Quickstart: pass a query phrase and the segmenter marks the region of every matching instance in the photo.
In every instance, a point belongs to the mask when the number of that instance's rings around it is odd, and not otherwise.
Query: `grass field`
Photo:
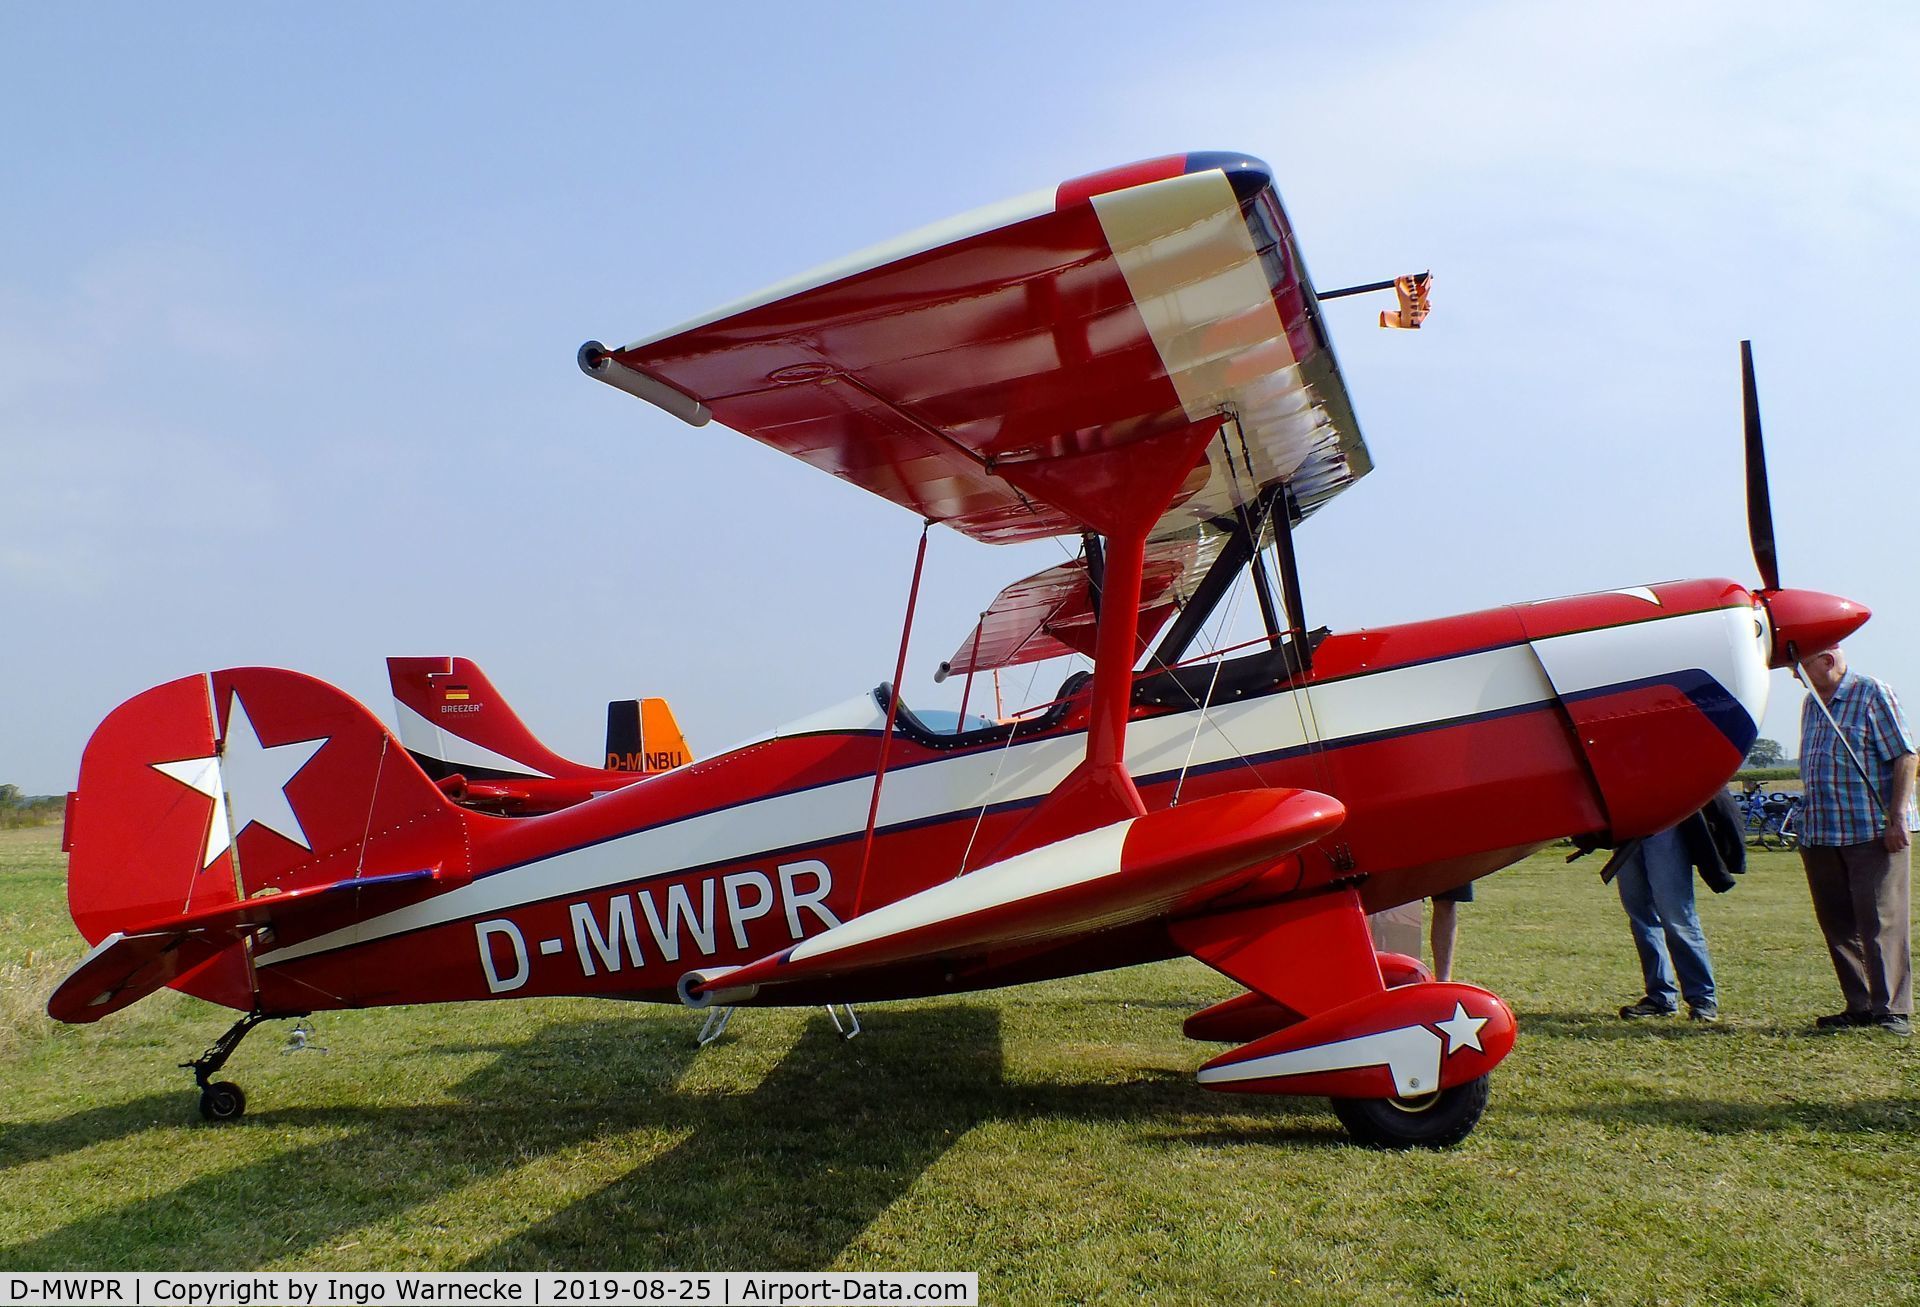
[[[66,918],[57,831],[0,832],[0,1269],[454,1268],[978,1269],[984,1302],[1920,1302],[1920,1049],[1873,1031],[1814,1036],[1810,1019],[1838,1002],[1793,856],[1762,854],[1740,888],[1702,903],[1729,1020],[1721,1028],[1619,1022],[1612,1010],[1641,992],[1623,915],[1591,859],[1568,868],[1548,854],[1484,881],[1463,915],[1460,974],[1506,996],[1522,1026],[1477,1133],[1449,1153],[1379,1154],[1350,1147],[1323,1102],[1214,1097],[1190,1081],[1209,1050],[1180,1038],[1180,1019],[1233,987],[1190,961],[952,1001],[863,1008],[866,1034],[843,1044],[820,1012],[741,1011],[726,1041],[696,1053],[690,1013],[593,1001],[538,1001],[341,1014],[316,1021],[316,1051],[286,1054],[282,1026],[259,1031],[227,1069],[250,1093],[249,1116],[231,1126],[202,1126],[184,1061],[224,1029],[230,1014],[168,992],[86,1029],[54,1027],[39,1006],[82,949]]]

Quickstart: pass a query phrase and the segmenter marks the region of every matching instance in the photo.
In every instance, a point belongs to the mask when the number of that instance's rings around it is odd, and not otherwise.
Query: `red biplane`
[[[455,801],[472,809],[504,815],[537,815],[573,805],[693,760],[666,699],[619,700],[608,704],[605,768],[588,766],[558,755],[537,739],[477,665],[461,657],[391,657],[387,660],[399,738],[415,762]]]
[[[734,749],[545,815],[510,820],[457,807],[366,709],[326,684],[286,671],[246,667],[184,678],[140,694],[108,716],[88,745],[69,822],[71,910],[94,949],[49,1003],[56,1018],[90,1022],[166,984],[246,1014],[193,1067],[208,1118],[240,1113],[241,1091],[212,1077],[255,1023],[321,1009],[543,995],[613,995],[693,1006],[835,1004],[974,991],[1191,954],[1246,988],[1186,1021],[1189,1036],[1237,1044],[1198,1069],[1202,1085],[1230,1092],[1327,1095],[1357,1138],[1390,1146],[1458,1142],[1484,1111],[1489,1073],[1514,1045],[1515,1019],[1499,997],[1469,984],[1435,983],[1411,960],[1375,953],[1364,914],[1471,881],[1565,835],[1606,843],[1657,831],[1701,806],[1740,766],[1765,707],[1770,667],[1839,638],[1868,616],[1857,604],[1777,583],[1749,374],[1749,495],[1762,587],[1714,579],[1653,584],[1344,634],[1308,629],[1291,533],[1371,468],[1313,290],[1267,167],[1245,156],[1190,153],[1105,171],[924,231],[622,348],[582,347],[584,370],[697,426],[712,419],[983,542],[1079,537],[1079,558],[1007,588],[948,662],[962,676],[1072,650],[1092,657],[1043,710],[971,729],[935,730],[887,684]],[[1196,631],[1242,572],[1260,598],[1268,634],[1251,653],[1185,662]]]

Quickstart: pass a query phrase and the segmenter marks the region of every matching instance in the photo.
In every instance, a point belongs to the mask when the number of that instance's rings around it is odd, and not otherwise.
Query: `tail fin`
[[[466,823],[487,820],[464,813],[444,797],[367,708],[325,683],[287,670],[243,668],[184,678],[139,694],[109,714],[86,745],[70,823],[69,904],[75,923],[93,945],[114,936],[192,935],[211,953],[169,983],[218,1002],[246,1008],[252,999],[253,971],[239,940],[250,929],[281,924],[267,905],[356,900],[374,882],[458,880],[469,873]]]
[[[663,698],[648,698],[641,700],[614,701],[608,704],[606,747],[606,766],[608,770],[650,773],[669,770],[694,760],[668,702]]]
[[[552,752],[535,737],[477,665],[464,658],[432,657],[387,659],[401,741],[424,770],[435,780],[457,772],[471,779],[566,778],[582,777],[598,771]]]

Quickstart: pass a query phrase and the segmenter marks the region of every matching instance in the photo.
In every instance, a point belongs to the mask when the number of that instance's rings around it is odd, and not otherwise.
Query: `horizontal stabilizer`
[[[874,910],[746,967],[691,983],[690,998],[714,987],[743,992],[764,985],[825,978],[896,962],[972,956],[987,950],[1049,941],[1140,921],[1224,889],[1335,830],[1346,814],[1339,801],[1314,791],[1278,789],[1229,793],[1127,819],[1032,849]]]
[[[132,934],[113,933],[94,947],[49,998],[47,1009],[52,1018],[70,1024],[91,1023],[125,1007],[209,960],[234,944],[238,936],[230,932],[173,930]]]
[[[440,892],[463,882],[470,877],[444,875],[435,869],[359,877],[223,904],[142,925],[129,934],[149,934],[168,931],[220,931],[240,933],[259,927],[272,925],[281,936],[343,911],[372,915],[397,908],[433,892]]]
[[[353,878],[235,902],[221,903],[112,934],[92,950],[49,998],[48,1011],[56,1020],[85,1024],[115,1012],[221,953],[255,931],[270,928],[280,942],[337,928],[354,920],[394,909],[465,880],[432,869]]]

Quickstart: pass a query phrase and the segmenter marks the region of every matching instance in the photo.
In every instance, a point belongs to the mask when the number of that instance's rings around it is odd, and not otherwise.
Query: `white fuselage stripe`
[[[1317,725],[1314,740],[1327,746],[1550,702],[1556,695],[1530,645],[1520,644],[1372,673],[1213,707],[1134,722],[1127,737],[1127,764],[1143,781],[1299,748],[1309,743],[1307,723]],[[269,965],[466,918],[496,914],[521,905],[753,858],[771,851],[803,848],[855,836],[864,828],[874,778],[863,775],[669,822],[498,872],[433,898],[259,957]],[[1084,734],[1076,733],[981,750],[890,772],[882,794],[877,830],[972,814],[982,807],[1033,801],[1053,789],[1082,758]],[[1675,626],[1669,637],[1640,641],[1639,655],[1614,671],[1616,684],[1697,666],[1725,683],[1739,678],[1728,644],[1713,628],[1723,622],[1719,613],[1696,613],[1645,624]],[[1555,640],[1616,639],[1605,629]],[[1645,661],[1656,654],[1669,660],[1657,667]]]
[[[1749,607],[1740,606],[1681,615],[1671,618],[1541,638],[1532,644],[1557,694],[1568,697],[1695,668],[1708,672],[1734,697],[1757,726],[1763,718],[1770,688],[1765,649],[1766,630]]]

